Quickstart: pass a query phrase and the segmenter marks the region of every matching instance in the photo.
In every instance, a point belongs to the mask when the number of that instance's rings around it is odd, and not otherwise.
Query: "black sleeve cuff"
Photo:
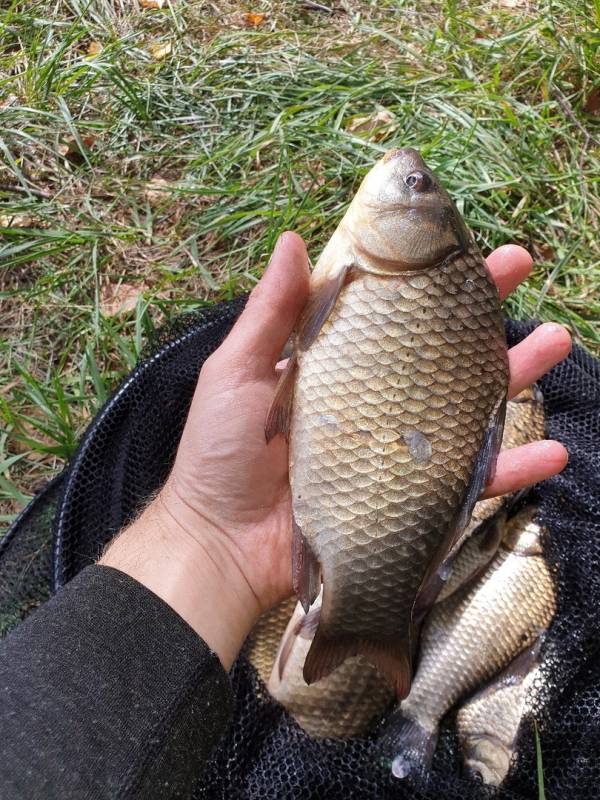
[[[232,695],[229,680],[217,657],[180,616],[154,594],[127,575],[109,567],[95,566],[83,570],[76,578],[13,632],[0,646],[0,749],[1,753],[0,790],[1,798],[131,798],[188,798],[206,760],[232,714]]]

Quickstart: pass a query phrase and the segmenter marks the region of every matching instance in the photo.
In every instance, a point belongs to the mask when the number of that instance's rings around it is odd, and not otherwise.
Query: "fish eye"
[[[405,184],[414,191],[419,192],[423,192],[430,188],[431,184],[431,180],[428,175],[420,171],[414,171],[405,178]]]

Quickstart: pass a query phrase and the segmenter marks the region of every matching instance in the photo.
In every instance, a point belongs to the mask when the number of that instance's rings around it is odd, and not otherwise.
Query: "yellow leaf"
[[[172,43],[168,42],[166,43],[155,43],[151,44],[149,49],[152,56],[155,60],[161,60],[165,58],[172,53]]]
[[[85,158],[81,150],[78,142],[73,138],[70,138],[58,146],[58,153],[72,163],[79,166],[85,162]],[[87,136],[81,136],[80,139],[85,148],[91,149],[95,142],[96,137],[92,134]]]
[[[247,25],[251,27],[258,27],[264,23],[267,17],[266,13],[259,13],[249,12],[244,15],[244,19]]]
[[[137,284],[122,283],[118,284],[109,284],[101,288],[100,303],[101,312],[106,316],[115,316],[125,314],[135,309],[138,298],[143,292],[146,287],[142,284]]]
[[[386,109],[382,109],[369,116],[356,117],[350,121],[347,127],[348,132],[356,134],[368,134],[368,136],[376,141],[386,137],[390,133],[397,128],[397,124],[393,115]]]
[[[141,8],[152,9],[160,9],[164,7],[166,0],[139,0]]]
[[[87,52],[89,56],[94,57],[98,55],[102,52],[103,48],[101,44],[96,41],[92,41],[88,46]]]
[[[4,214],[6,215],[0,215],[0,228],[27,228],[36,226],[36,221],[32,216],[25,214],[16,214],[10,215]]]
[[[151,206],[157,205],[163,202],[169,198],[170,194],[169,190],[171,185],[167,180],[156,176],[146,183],[144,189],[144,194]]]

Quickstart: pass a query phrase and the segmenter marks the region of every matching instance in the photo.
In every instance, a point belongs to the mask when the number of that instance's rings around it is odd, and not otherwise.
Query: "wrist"
[[[226,671],[232,665],[246,637],[254,625],[261,611],[258,601],[228,546],[222,533],[204,520],[195,520],[192,526],[188,515],[178,513],[178,501],[167,485],[159,495],[144,511],[136,521],[113,541],[99,563],[116,568],[128,574],[153,592],[174,609],[204,640],[218,656]]]

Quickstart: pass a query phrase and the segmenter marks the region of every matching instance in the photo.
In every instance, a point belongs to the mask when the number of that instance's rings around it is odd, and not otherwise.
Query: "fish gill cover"
[[[67,470],[43,491],[20,516],[0,543],[0,632],[6,632],[50,594],[96,558],[102,547],[163,481],[172,462],[201,364],[225,337],[243,305],[243,299],[218,306],[201,316],[190,316],[163,334],[92,422]],[[535,499],[550,535],[546,544],[546,558],[557,570],[557,613],[542,647],[540,680],[543,690],[533,711],[541,743],[546,797],[579,800],[596,796],[600,776],[600,524],[600,364],[579,347],[541,381],[545,407],[547,435],[565,443],[571,458],[564,472],[536,487]],[[305,734],[283,708],[273,700],[243,653],[232,672],[236,703],[234,721],[193,795],[198,800],[212,798],[403,798],[414,800],[495,798],[519,800],[538,797],[535,735],[530,722],[521,733],[517,758],[501,790],[489,789],[463,775],[457,737],[452,716],[444,723],[429,776],[401,781],[392,777],[388,760],[383,756],[380,739],[390,708],[371,734],[349,740],[330,739],[315,741]],[[523,339],[534,324],[507,322],[509,345]]]

